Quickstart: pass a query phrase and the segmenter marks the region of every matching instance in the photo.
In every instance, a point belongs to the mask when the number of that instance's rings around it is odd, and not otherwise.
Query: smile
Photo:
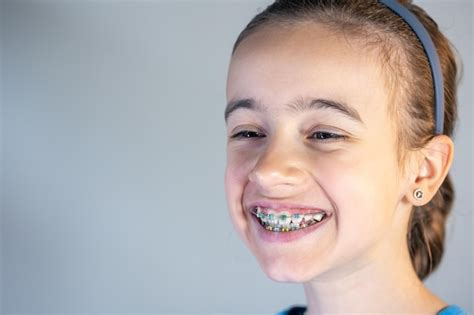
[[[295,213],[291,214],[288,212],[277,212],[273,209],[256,206],[252,208],[250,212],[257,217],[259,223],[267,230],[273,232],[291,232],[303,229],[321,222],[327,218],[326,213],[321,211],[312,213]]]

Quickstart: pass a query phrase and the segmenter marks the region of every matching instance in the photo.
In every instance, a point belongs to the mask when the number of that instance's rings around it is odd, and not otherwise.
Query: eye
[[[237,138],[253,138],[257,137],[260,138],[265,137],[265,135],[259,132],[253,131],[243,130],[245,131],[241,131],[231,136],[232,139]]]
[[[325,141],[329,141],[333,140],[342,139],[342,140],[346,138],[346,136],[330,132],[318,131],[312,134],[311,139],[314,139],[325,142]]]

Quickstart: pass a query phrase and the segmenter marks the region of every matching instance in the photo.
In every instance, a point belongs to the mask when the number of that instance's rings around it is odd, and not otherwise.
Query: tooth
[[[307,226],[308,223],[304,217],[301,221],[299,228],[303,228]]]
[[[252,207],[250,210],[251,214],[252,214],[258,217],[258,207]]]
[[[278,218],[274,211],[269,211],[267,215],[267,222],[272,225],[274,226],[278,224]]]
[[[298,214],[293,214],[291,217],[292,222],[298,226],[303,218],[302,215]]]
[[[308,215],[304,215],[304,218],[306,222],[308,222],[312,220],[313,219],[313,215],[311,214],[306,214]]]
[[[268,223],[268,217],[265,213],[261,212],[258,215],[258,217],[263,221],[261,222]]]
[[[278,224],[282,225],[283,227],[288,228],[291,221],[291,217],[288,212],[283,212],[278,215]]]
[[[315,220],[319,222],[321,221],[324,216],[324,213],[318,213],[313,215],[314,220]]]

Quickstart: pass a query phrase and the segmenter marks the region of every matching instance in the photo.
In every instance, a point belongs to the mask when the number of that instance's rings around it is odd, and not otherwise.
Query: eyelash
[[[342,135],[331,132],[319,131],[313,133],[311,139],[314,139],[322,142],[335,141],[339,139],[343,140],[347,138],[345,135]],[[258,135],[262,135],[260,136],[256,136],[261,138],[266,137],[259,132],[245,130],[239,132],[232,136],[231,137],[232,139],[236,138],[237,139],[245,139],[254,138],[256,137],[251,137],[250,134]],[[321,136],[329,136],[327,135],[331,136],[328,138],[323,138],[325,139],[318,138]],[[313,137],[313,136],[317,134],[318,134],[318,137]]]

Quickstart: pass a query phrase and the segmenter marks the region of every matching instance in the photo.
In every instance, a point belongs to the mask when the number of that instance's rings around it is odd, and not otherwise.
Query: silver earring
[[[422,199],[424,194],[422,189],[418,188],[414,190],[413,195],[415,199],[420,200]]]

